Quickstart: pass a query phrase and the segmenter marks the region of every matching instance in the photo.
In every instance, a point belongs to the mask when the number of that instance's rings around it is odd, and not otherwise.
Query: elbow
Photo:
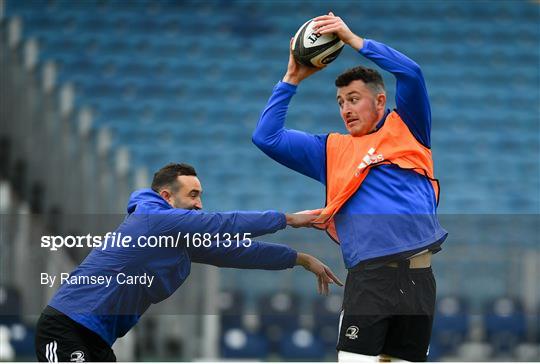
[[[423,75],[422,71],[420,67],[416,62],[412,62],[410,66],[411,75],[412,73],[416,78],[421,79],[423,79]]]
[[[257,132],[257,130],[255,130],[252,135],[251,139],[253,144],[258,147],[263,141],[262,139]]]
[[[267,148],[268,147],[268,143],[263,135],[256,130],[255,130],[252,135],[252,143],[260,149],[263,150]]]
[[[415,84],[418,83],[422,84],[425,82],[424,78],[423,73],[419,65],[413,62],[411,62],[404,71],[402,75],[403,79],[413,83]]]
[[[282,136],[283,128],[275,133],[258,129],[256,129],[252,135],[252,143],[256,146],[262,151],[266,153],[272,153],[277,151],[282,141]]]

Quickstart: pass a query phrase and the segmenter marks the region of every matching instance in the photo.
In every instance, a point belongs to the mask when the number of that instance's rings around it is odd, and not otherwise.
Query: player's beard
[[[182,204],[181,198],[177,197],[173,197],[172,205],[174,208],[187,209],[192,209],[192,207],[188,206],[186,206],[183,202]]]
[[[198,207],[194,206],[190,203],[184,203],[180,197],[175,197],[177,198],[173,198],[172,205],[175,208],[177,208],[189,210],[200,210]]]

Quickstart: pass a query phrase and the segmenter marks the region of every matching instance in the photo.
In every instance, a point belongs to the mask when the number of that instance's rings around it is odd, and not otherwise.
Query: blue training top
[[[103,284],[63,284],[51,300],[49,305],[96,333],[112,346],[116,339],[126,334],[138,321],[151,304],[164,300],[179,288],[190,273],[191,262],[211,264],[221,267],[278,270],[294,267],[297,255],[296,251],[284,245],[252,241],[251,246],[245,247],[232,239],[229,247],[225,246],[222,238],[220,242],[212,241],[211,246],[195,248],[184,241],[178,247],[156,248],[134,246],[125,248],[120,247],[94,248],[69,277],[104,276],[112,277],[109,287]],[[127,209],[128,215],[115,232],[132,237],[134,242],[139,236],[173,236],[198,233],[222,234],[251,233],[252,237],[274,232],[287,227],[284,214],[272,211],[212,213],[172,208],[160,195],[148,188],[132,193]],[[116,277],[120,275],[141,276],[145,274],[154,277],[151,287],[141,284],[126,285],[117,283]]]
[[[371,170],[361,186],[334,218],[346,267],[351,268],[361,262],[406,252],[416,252],[436,243],[442,243],[448,234],[439,224],[436,214],[436,196],[429,180],[416,172],[402,169],[394,165],[381,165]],[[296,92],[297,86],[280,81],[274,88],[273,93],[262,114],[253,135],[253,142],[265,153],[278,162],[326,185],[326,142],[328,135],[314,135],[300,131],[285,129],[284,125],[290,100]],[[430,148],[431,114],[429,100],[423,75],[418,65],[406,56],[384,44],[364,38],[364,45],[359,53],[376,63],[381,68],[394,74],[396,78],[396,111],[407,125],[411,132],[421,144]],[[389,110],[376,127],[381,128]]]

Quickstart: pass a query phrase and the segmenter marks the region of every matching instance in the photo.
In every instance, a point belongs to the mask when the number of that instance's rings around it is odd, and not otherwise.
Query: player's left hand
[[[344,21],[340,17],[336,16],[331,12],[329,12],[328,15],[324,15],[314,18],[315,23],[314,30],[319,32],[321,34],[335,33],[342,41],[357,50],[361,49],[363,46],[363,39],[352,32]]]
[[[331,269],[316,258],[308,254],[298,252],[297,257],[296,265],[301,265],[307,270],[313,273],[317,276],[317,289],[319,294],[324,295],[328,295],[329,289],[329,284],[335,283],[340,286],[343,286],[343,284],[335,274],[331,270]]]

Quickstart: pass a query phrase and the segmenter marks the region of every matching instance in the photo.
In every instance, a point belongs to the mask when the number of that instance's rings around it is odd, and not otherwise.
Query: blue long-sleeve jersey
[[[359,189],[346,203],[335,217],[336,228],[340,241],[345,264],[349,269],[362,262],[403,253],[411,253],[442,242],[448,234],[440,225],[436,216],[436,197],[431,184],[427,178],[413,171],[401,169],[393,165],[382,165],[372,169]],[[282,164],[326,185],[326,145],[327,135],[314,135],[301,131],[285,129],[284,125],[289,103],[298,87],[281,81],[276,85],[253,134],[253,142],[270,157]],[[421,144],[430,148],[431,114],[429,100],[423,76],[419,66],[406,56],[383,44],[372,40],[364,39],[364,45],[359,53],[376,63],[381,68],[394,74],[396,78],[396,111],[407,125],[411,132]],[[389,111],[378,124],[377,129],[382,126]]]
[[[185,240],[177,247],[109,247],[103,250],[96,247],[72,273],[69,277],[104,276],[113,277],[123,274],[127,276],[141,276],[146,275],[154,277],[152,285],[136,284],[130,285],[120,284],[112,278],[108,287],[104,284],[63,284],[48,304],[99,335],[111,346],[117,338],[126,334],[138,321],[151,304],[162,301],[178,289],[190,273],[191,262],[211,264],[222,267],[278,270],[294,267],[297,255],[296,251],[284,245],[252,241],[249,247],[241,241],[239,245],[231,238],[231,243],[212,241],[210,245],[188,244]],[[172,208],[160,195],[149,189],[133,192],[128,205],[128,215],[115,232],[131,237],[133,241],[142,236],[172,236],[199,233],[221,234],[240,234],[249,233],[252,237],[272,233],[286,227],[285,215],[274,211],[212,213]]]

